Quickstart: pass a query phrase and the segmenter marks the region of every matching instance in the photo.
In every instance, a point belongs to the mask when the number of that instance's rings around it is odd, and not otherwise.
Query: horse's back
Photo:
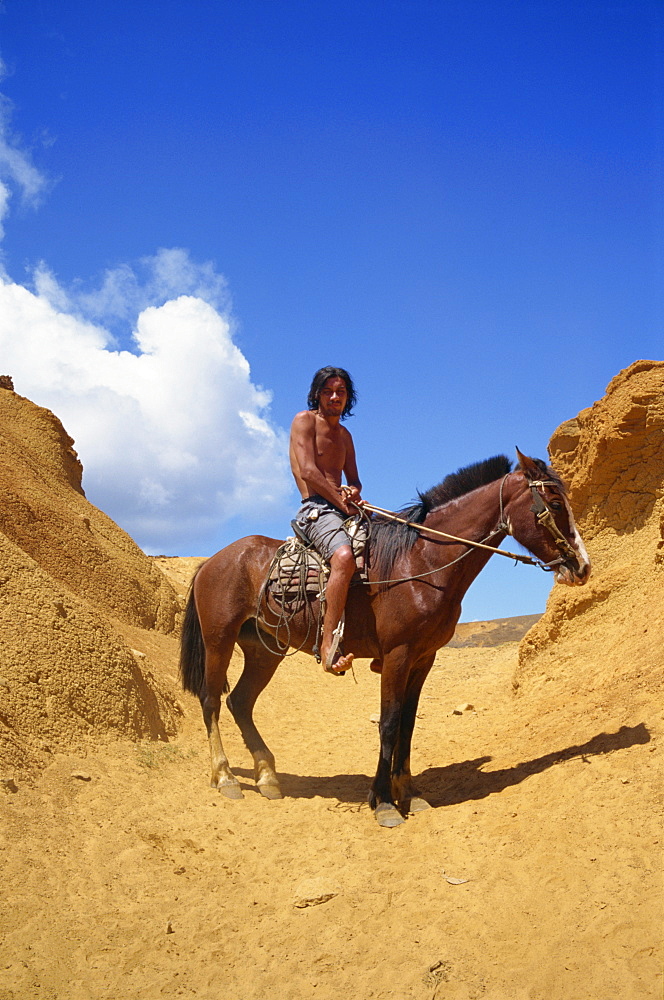
[[[199,569],[193,582],[197,603],[201,602],[210,593],[227,593],[234,590],[240,596],[255,598],[264,580],[271,561],[282,540],[260,535],[250,535],[237,540],[220,550],[208,559]]]

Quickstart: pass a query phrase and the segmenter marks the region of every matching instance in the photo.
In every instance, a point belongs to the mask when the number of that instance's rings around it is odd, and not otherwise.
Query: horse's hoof
[[[424,799],[418,796],[410,799],[408,811],[413,814],[431,809],[431,805]]]
[[[390,803],[379,803],[376,807],[374,813],[376,820],[381,827],[391,828],[403,824],[405,821],[395,806]]]
[[[257,786],[259,791],[262,796],[270,800],[282,799],[283,795],[279,786],[274,783],[264,783]]]
[[[239,783],[233,782],[225,782],[214,786],[221,793],[227,798],[235,800],[243,799],[244,795],[240,786]]]

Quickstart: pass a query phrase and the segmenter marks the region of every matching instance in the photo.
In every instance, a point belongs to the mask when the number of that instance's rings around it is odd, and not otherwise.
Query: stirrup
[[[344,612],[338,624],[332,633],[332,642],[328,656],[328,661],[323,665],[326,669],[333,664],[334,658],[344,633],[345,616],[345,612]]]

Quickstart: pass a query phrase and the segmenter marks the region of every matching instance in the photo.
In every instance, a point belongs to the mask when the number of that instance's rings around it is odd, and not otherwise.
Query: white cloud
[[[161,249],[132,266],[122,264],[106,271],[96,286],[79,280],[64,289],[44,262],[34,268],[32,289],[14,283],[0,266],[0,369],[13,377],[17,392],[54,411],[74,440],[84,467],[84,487],[89,498],[125,528],[146,550],[190,553],[209,550],[224,521],[254,509],[258,521],[283,514],[293,486],[287,469],[285,433],[269,419],[270,394],[252,383],[249,364],[234,343],[227,284],[211,262],[196,264],[184,248]],[[36,207],[50,185],[10,127],[13,106],[0,94],[0,239],[14,197]],[[8,73],[0,57],[0,80]]]
[[[18,138],[11,133],[10,124],[13,108],[12,102],[5,95],[0,95],[0,240],[4,235],[4,223],[8,213],[12,195],[16,190],[24,202],[33,205],[37,205],[49,187],[49,181],[31,162],[29,152],[23,149]],[[7,75],[6,66],[0,57],[0,81]]]
[[[71,312],[90,320],[103,322],[107,326],[119,321],[125,324],[134,322],[141,311],[152,305],[160,305],[181,295],[189,295],[202,299],[221,311],[228,312],[230,300],[225,279],[215,271],[214,265],[210,262],[199,264],[192,261],[187,251],[181,248],[160,248],[155,255],[142,258],[134,268],[125,263],[106,270],[98,287],[88,288],[82,280],[77,280],[69,291],[64,290],[45,264],[41,262],[34,271],[33,278],[36,291],[57,308]]]
[[[34,292],[5,278],[0,283],[0,355],[3,372],[13,376],[17,391],[56,413],[74,439],[84,467],[84,487],[89,498],[122,525],[146,550],[189,552],[216,531],[221,523],[259,503],[262,516],[283,510],[292,488],[286,462],[286,434],[269,421],[270,394],[252,383],[249,364],[233,342],[230,319],[202,296],[221,301],[226,287],[211,265],[197,266],[183,250],[163,251],[141,264],[148,275],[143,283],[129,266],[107,273],[92,310],[88,291],[82,298],[62,288],[43,266],[36,272]],[[135,321],[133,351],[118,350],[109,328],[84,318],[85,311],[128,316],[138,302],[142,305]],[[190,293],[169,298],[158,306],[145,303],[171,296],[182,283]]]

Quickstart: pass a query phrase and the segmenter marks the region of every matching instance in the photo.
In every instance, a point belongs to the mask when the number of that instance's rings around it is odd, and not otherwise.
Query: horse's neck
[[[453,500],[431,512],[425,520],[426,527],[442,531],[473,541],[480,541],[498,527],[500,519],[500,480],[478,488],[467,494]]]

